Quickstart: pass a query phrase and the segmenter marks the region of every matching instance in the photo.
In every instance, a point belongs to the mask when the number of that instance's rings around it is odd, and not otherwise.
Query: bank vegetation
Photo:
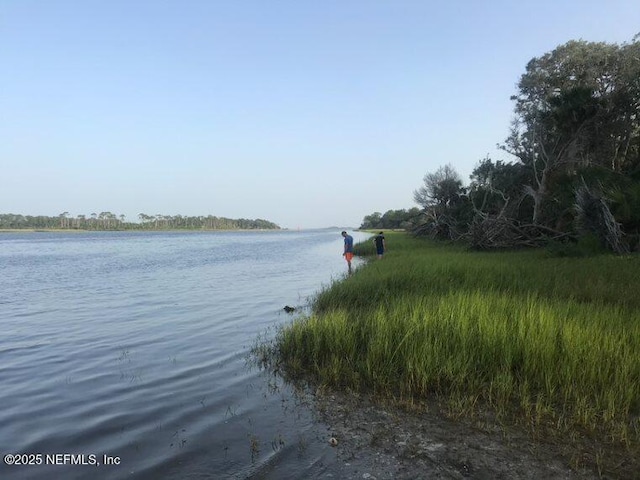
[[[317,295],[311,316],[298,319],[281,330],[272,351],[272,359],[289,377],[309,379],[314,384],[372,394],[404,404],[418,405],[435,400],[442,403],[454,415],[488,415],[502,425],[518,425],[529,430],[534,437],[557,443],[558,448],[617,478],[632,478],[640,466],[640,296],[636,295],[640,277],[640,256],[619,257],[611,254],[585,257],[559,257],[552,251],[542,249],[505,252],[472,252],[465,246],[446,245],[400,233],[387,234],[388,253],[383,260],[372,260],[343,281],[332,284]],[[358,245],[358,254],[373,255],[372,244]]]

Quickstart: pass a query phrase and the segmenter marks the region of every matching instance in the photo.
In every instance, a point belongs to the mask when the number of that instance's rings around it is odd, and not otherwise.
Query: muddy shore
[[[542,439],[533,440],[528,431],[511,426],[507,427],[479,418],[451,418],[441,408],[434,404],[413,411],[388,404],[383,404],[366,396],[350,393],[317,391],[311,400],[323,423],[328,425],[327,441],[335,437],[338,458],[341,463],[339,477],[346,479],[470,479],[493,480],[497,479],[558,480],[581,479],[625,479],[640,478],[640,473],[628,466],[620,465],[619,471],[612,473],[599,472],[595,460],[588,454],[555,442]]]

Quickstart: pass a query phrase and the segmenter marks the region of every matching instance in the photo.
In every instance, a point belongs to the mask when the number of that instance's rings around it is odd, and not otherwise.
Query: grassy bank
[[[314,315],[293,322],[280,332],[275,351],[289,373],[314,378],[319,383],[413,401],[435,396],[460,413],[472,413],[478,409],[489,409],[503,420],[507,419],[528,425],[535,430],[556,433],[567,438],[591,437],[609,446],[624,447],[637,453],[640,436],[640,299],[640,257],[620,258],[606,255],[587,258],[553,258],[543,251],[492,253],[469,252],[462,248],[435,244],[400,234],[387,235],[388,255],[382,260],[373,260],[350,277],[323,290],[314,302]],[[361,254],[373,254],[372,245],[359,246]]]

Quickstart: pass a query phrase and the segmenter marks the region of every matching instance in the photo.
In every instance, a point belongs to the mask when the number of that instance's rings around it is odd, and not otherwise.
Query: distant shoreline
[[[0,229],[0,233],[80,233],[103,232],[191,232],[195,233],[200,232],[262,232],[285,231],[290,231],[286,228],[272,229],[62,229],[30,228],[25,228],[23,229]]]

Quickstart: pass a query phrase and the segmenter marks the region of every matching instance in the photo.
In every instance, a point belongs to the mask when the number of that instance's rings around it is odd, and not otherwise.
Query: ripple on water
[[[215,472],[216,478],[244,478],[256,474],[264,478],[301,478],[317,474],[334,454],[317,435],[318,426],[309,408],[297,403],[289,387],[247,365],[246,357],[259,335],[271,335],[274,327],[292,319],[280,311],[284,305],[304,305],[316,290],[344,272],[339,231],[306,232],[177,234],[115,233],[36,235],[0,239],[0,313],[4,329],[0,344],[2,385],[0,419],[0,450],[7,452],[74,453],[121,456],[122,464],[107,468],[56,465],[20,469],[20,478],[188,478]],[[0,467],[0,476],[16,473]]]

